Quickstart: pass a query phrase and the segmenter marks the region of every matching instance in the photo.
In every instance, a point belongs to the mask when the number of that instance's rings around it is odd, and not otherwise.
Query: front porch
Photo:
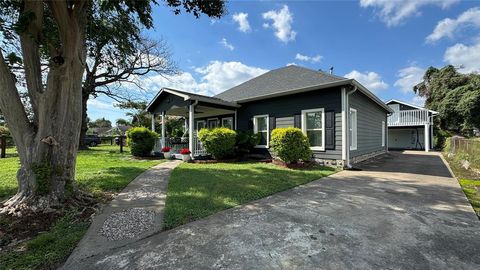
[[[237,109],[241,106],[231,102],[227,102],[220,99],[191,93],[163,87],[147,107],[147,111],[151,114],[152,124],[151,129],[155,131],[155,120],[157,116],[161,116],[161,136],[157,141],[154,148],[154,152],[160,152],[163,147],[170,147],[174,158],[181,158],[179,151],[184,148],[189,148],[192,158],[208,155],[198,139],[197,132],[203,128],[212,128],[222,126],[236,130],[237,122]],[[185,132],[182,137],[167,136],[166,131],[166,120],[167,116],[176,116],[184,118],[184,128]]]

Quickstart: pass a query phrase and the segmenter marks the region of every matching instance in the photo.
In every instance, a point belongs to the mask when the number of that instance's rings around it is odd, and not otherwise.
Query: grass
[[[472,206],[474,210],[479,218],[480,220],[480,180],[464,179],[459,179],[459,182],[464,192]]]
[[[129,150],[126,146],[123,153],[119,153],[119,146],[101,145],[78,153],[76,168],[76,183],[83,189],[92,193],[97,196],[101,196],[113,192],[119,192],[136,176],[148,168],[160,162],[157,160],[141,160],[133,159],[130,154]],[[8,148],[11,157],[0,160],[0,201],[15,194],[18,186],[17,184],[16,175],[19,165],[18,157],[14,153],[14,148]]]
[[[335,169],[317,166],[307,170],[293,170],[266,163],[246,163],[195,164],[189,163],[184,163],[175,168],[169,181],[165,210],[164,228],[169,229],[235,206],[273,194],[320,178],[334,173]]]
[[[131,158],[128,147],[124,153],[119,153],[119,146],[102,145],[85,151],[80,151],[77,158],[76,173],[76,181],[81,188],[93,193],[96,197],[101,199],[121,190],[139,174],[148,168],[161,162],[157,160],[139,160]],[[0,269],[51,269],[59,265],[71,252],[87,230],[90,223],[74,219],[70,213],[58,220],[50,230],[37,236],[30,240],[19,245],[14,249],[5,250],[0,252]],[[8,158],[0,159],[0,200],[15,194],[17,187],[16,172],[19,166],[19,162],[14,150],[10,149]]]
[[[67,215],[62,218],[47,232],[42,234],[20,246],[18,250],[2,253],[0,253],[0,260],[2,263],[1,269],[52,269],[60,264],[73,250],[76,245],[81,239],[89,227],[89,222],[76,222],[71,215]]]

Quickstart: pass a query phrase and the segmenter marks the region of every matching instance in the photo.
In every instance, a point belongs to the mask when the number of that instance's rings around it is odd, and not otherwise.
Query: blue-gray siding
[[[382,121],[385,121],[385,137],[387,133],[387,113],[384,109],[360,92],[358,91],[349,96],[349,107],[357,110],[357,150],[350,150],[350,158],[354,157],[385,149],[386,149],[386,143],[382,148]]]
[[[237,110],[238,124],[238,130],[248,130],[249,121],[256,115],[261,115],[268,114],[270,117],[281,118],[289,117],[288,120],[295,115],[300,115],[302,110],[319,108],[323,108],[327,111],[335,111],[335,149],[323,151],[314,151],[315,158],[325,159],[336,159],[340,160],[342,157],[341,151],[342,151],[341,113],[341,92],[340,88],[332,88],[302,93],[298,93],[294,95],[278,97],[269,99],[245,103],[240,104],[243,106]],[[288,124],[282,118],[283,124]]]

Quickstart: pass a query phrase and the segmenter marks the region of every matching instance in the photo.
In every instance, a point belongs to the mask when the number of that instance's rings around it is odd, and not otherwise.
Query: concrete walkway
[[[76,269],[74,265],[78,265],[84,259],[104,253],[116,248],[130,244],[161,231],[168,180],[172,169],[182,162],[178,161],[167,161],[151,168],[135,178],[122,192],[103,209],[99,215],[95,217],[86,234],[71,255],[63,267],[65,269]]]
[[[480,269],[480,223],[456,181],[450,174],[441,157],[437,153],[409,152],[395,152],[362,166],[363,171],[345,171],[275,195],[234,208],[165,232],[158,233],[134,243],[87,258],[79,263],[71,265],[71,269]]]

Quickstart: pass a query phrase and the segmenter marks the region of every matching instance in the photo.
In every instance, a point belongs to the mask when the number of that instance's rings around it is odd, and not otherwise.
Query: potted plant
[[[170,159],[171,157],[171,152],[170,154],[171,148],[169,147],[163,147],[161,150],[163,154],[165,159]]]
[[[182,160],[186,162],[190,161],[191,157],[190,155],[191,153],[189,149],[188,148],[184,148],[180,150],[180,154],[182,155]]]

